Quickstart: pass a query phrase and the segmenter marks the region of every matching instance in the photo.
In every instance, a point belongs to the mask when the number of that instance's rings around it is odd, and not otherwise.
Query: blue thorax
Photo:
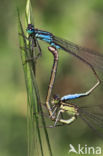
[[[61,48],[60,47],[60,46],[54,43],[53,40],[53,34],[52,34],[48,32],[36,29],[32,28],[33,29],[27,29],[28,34],[31,36],[35,35],[36,38],[40,40],[42,40],[48,43],[52,46],[56,48],[57,49]]]

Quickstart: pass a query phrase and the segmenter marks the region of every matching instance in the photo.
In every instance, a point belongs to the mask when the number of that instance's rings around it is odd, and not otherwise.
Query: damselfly
[[[65,124],[66,125],[72,124],[76,119],[78,119],[79,116],[89,127],[95,131],[98,135],[103,137],[103,110],[102,112],[103,107],[102,107],[99,105],[94,105],[93,107],[89,106],[90,107],[85,106],[81,107],[78,105],[71,103],[69,103],[69,100],[74,99],[75,96],[75,99],[82,96],[81,94],[70,94],[72,95],[67,95],[60,98],[61,97],[55,96],[54,97],[51,102],[53,106],[52,109],[52,116],[55,116],[55,121],[54,126],[49,126],[52,127],[61,126]],[[65,118],[65,115],[68,115],[68,117],[66,116]],[[62,123],[60,124],[57,123]]]
[[[53,35],[53,34],[46,31],[39,30],[34,28],[35,27],[31,24],[28,24],[27,31],[29,35],[29,38],[31,38],[33,42],[32,47],[32,49],[35,44],[35,46],[37,45],[38,47],[38,40],[41,40],[47,42],[50,46],[48,48],[51,53],[52,51],[52,53],[54,57],[54,61],[51,74],[50,80],[48,88],[48,92],[46,100],[46,105],[49,112],[49,115],[52,116],[52,109],[50,105],[50,99],[52,91],[53,86],[54,84],[56,73],[58,61],[58,49],[64,50],[66,52],[71,54],[76,57],[80,60],[82,61],[90,67],[97,80],[96,84],[86,92],[85,93],[81,93],[81,97],[82,96],[86,96],[90,94],[100,83],[100,80],[95,70],[95,68],[96,68],[102,71],[103,69],[103,55],[96,52],[90,50],[86,48],[83,48],[73,43],[57,37]],[[41,49],[39,45],[39,52],[37,57],[39,57],[41,54]],[[80,95],[80,94],[76,94],[79,95]],[[75,99],[75,96],[74,97]]]

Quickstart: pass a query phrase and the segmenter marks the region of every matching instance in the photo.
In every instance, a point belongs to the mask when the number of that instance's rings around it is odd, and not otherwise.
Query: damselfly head
[[[60,100],[60,97],[57,95],[53,95],[53,97],[51,101],[51,104],[54,105],[58,104]]]
[[[59,101],[60,99],[59,95],[53,95],[53,99]]]
[[[29,34],[31,34],[35,32],[34,27],[34,25],[30,24],[28,24],[28,26],[26,30],[28,33]]]

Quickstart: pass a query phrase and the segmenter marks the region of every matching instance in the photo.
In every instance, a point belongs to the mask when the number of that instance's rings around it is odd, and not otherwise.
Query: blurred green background
[[[26,100],[26,92],[23,72],[21,62],[19,46],[18,40],[17,17],[16,6],[20,9],[21,16],[22,14],[23,16],[26,3],[26,0],[11,0],[9,1],[5,0],[1,1],[0,10],[0,16],[1,14],[0,23],[0,78],[0,156],[23,156],[27,155],[27,136],[26,113],[27,109]],[[60,0],[33,0],[31,1],[34,14],[35,27],[41,29],[46,30],[58,36],[69,40],[80,45],[99,51],[102,53],[103,49],[103,1],[93,0],[85,0],[87,1],[79,0]],[[61,96],[71,93],[84,92],[90,88],[95,82],[95,79],[91,71],[86,66],[76,59],[62,51],[59,51],[60,58],[57,76],[55,86],[53,90],[53,94],[57,94]],[[53,150],[54,155],[67,156],[69,149],[69,144],[75,145],[76,149],[78,144],[92,146],[99,146],[103,147],[103,141],[97,136],[79,119],[70,126],[66,126],[52,129],[48,129],[49,134],[51,143]],[[45,97],[47,93],[48,84],[52,65],[52,55],[48,53],[47,47],[48,45],[40,41],[41,48],[42,46],[43,56],[38,60],[37,67],[37,79],[43,103],[45,101]],[[85,105],[102,104],[103,98],[102,91],[103,93],[103,88],[102,84],[90,96],[86,98],[80,99],[73,102],[78,104]],[[101,79],[103,79],[103,74],[99,72]],[[103,156],[103,150],[102,153]]]

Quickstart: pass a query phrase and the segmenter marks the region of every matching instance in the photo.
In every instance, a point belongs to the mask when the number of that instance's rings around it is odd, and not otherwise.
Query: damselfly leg
[[[60,99],[63,99],[58,97],[58,96],[55,96],[52,100],[51,102],[54,107],[53,111],[54,117],[55,115],[55,120],[54,124],[53,128],[54,127],[58,126],[57,123],[62,123],[62,126],[64,124],[68,124],[68,125],[75,121],[76,120],[78,115],[79,115],[78,111],[78,107],[75,105],[68,103],[65,102]],[[69,119],[65,119],[63,118],[63,114],[64,114],[67,113],[69,114]]]
[[[103,110],[102,110],[100,105],[94,105],[91,110],[91,107],[84,106],[82,107],[78,105],[71,103],[69,103],[69,99],[62,101],[63,97],[59,98],[60,97],[55,96],[52,101],[51,100],[53,107],[54,105],[54,112],[53,112],[55,115],[55,119],[54,126],[50,126],[50,128],[58,126],[69,125],[73,123],[76,119],[78,119],[79,116],[88,126],[89,127],[99,136],[103,138]],[[67,113],[67,116],[65,117],[60,116],[62,115],[66,115]]]
[[[35,55],[34,51],[35,53],[35,49],[37,46],[38,50],[38,54],[34,57],[36,61],[42,54],[41,48],[35,35],[31,33],[30,33],[28,38],[29,40],[29,47],[31,47],[32,55],[34,54]],[[32,25],[29,24],[27,28],[27,30],[30,29],[31,30],[32,29]]]

